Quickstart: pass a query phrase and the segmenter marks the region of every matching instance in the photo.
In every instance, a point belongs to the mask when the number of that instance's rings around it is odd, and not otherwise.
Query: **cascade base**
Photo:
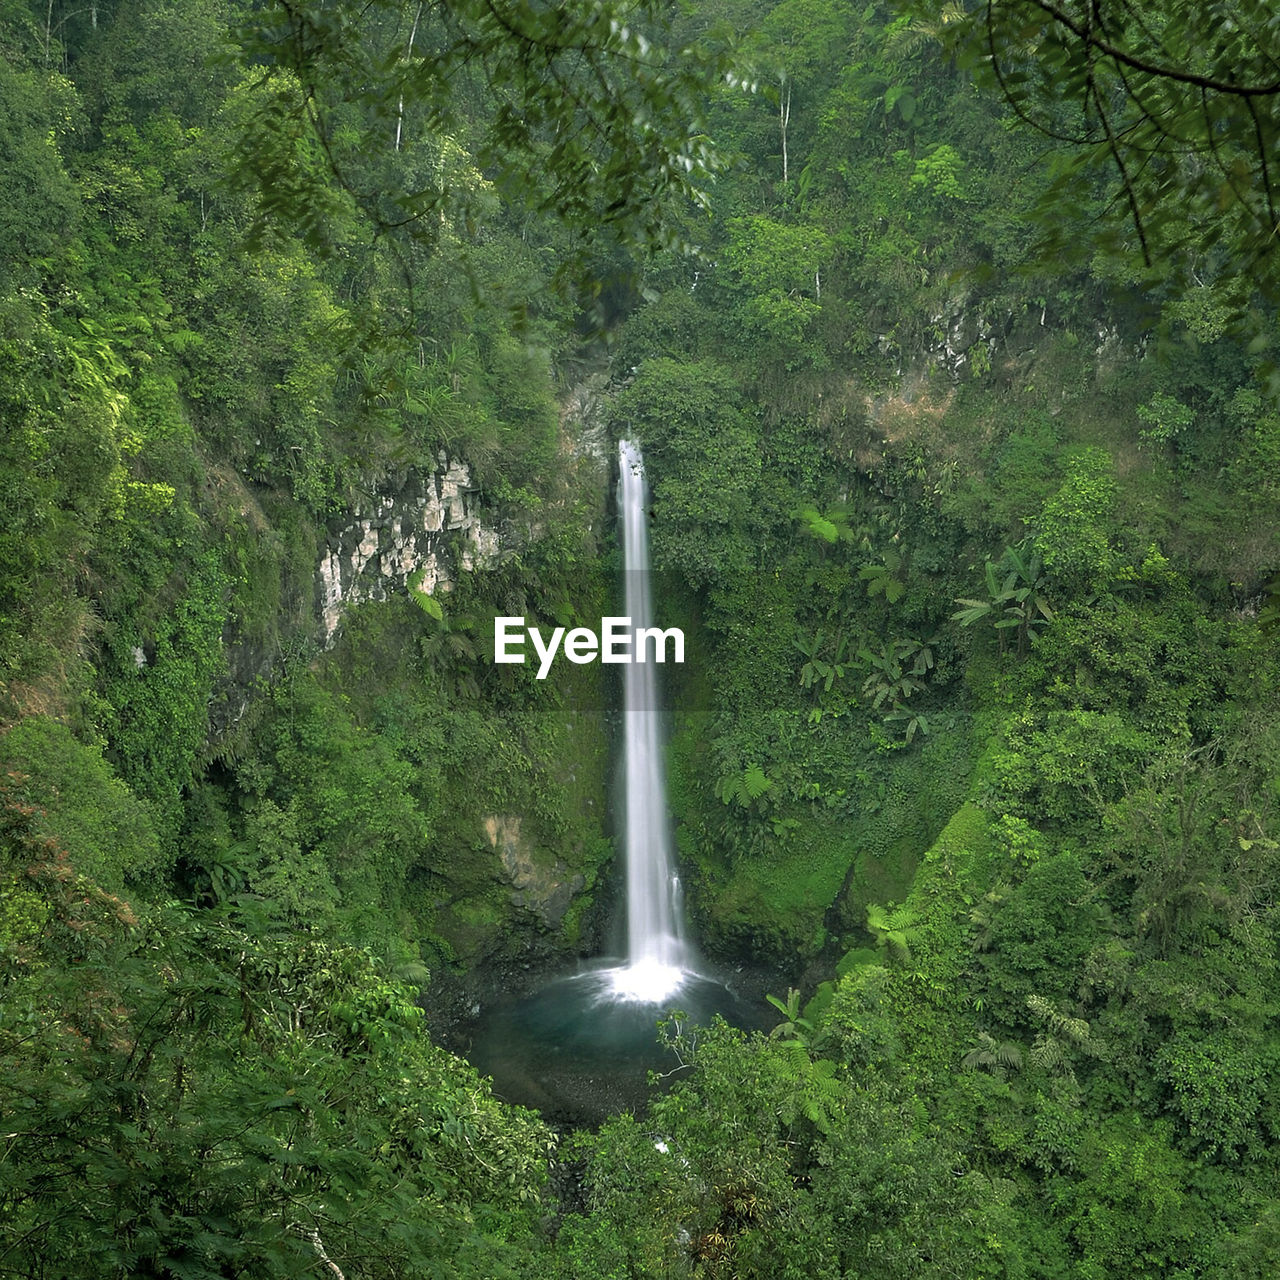
[[[771,1020],[767,1006],[746,1002],[725,985],[708,977],[686,971],[670,994],[648,999],[654,974],[636,975],[630,966],[601,966],[554,980],[524,999],[495,1002],[474,1022],[467,1057],[484,1074],[493,1077],[495,1092],[506,1101],[537,1109],[550,1121],[578,1126],[598,1124],[624,1110],[642,1111],[648,1095],[648,1073],[657,1072],[673,1083],[682,1073],[676,1056],[658,1042],[658,1021],[677,1009],[691,1024],[706,1025],[717,1015],[744,1029],[763,1029]]]

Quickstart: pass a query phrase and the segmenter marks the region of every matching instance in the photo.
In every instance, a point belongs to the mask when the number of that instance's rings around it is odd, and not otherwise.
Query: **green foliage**
[[[1198,1230],[1204,1230],[1194,1199],[1187,1193],[1188,1168],[1169,1144],[1166,1125],[1148,1126],[1130,1117],[1116,1120],[1087,1140],[1084,1153],[1088,1174],[1062,1197],[1071,1236],[1079,1250],[1081,1274],[1100,1277],[1118,1273],[1155,1279],[1189,1256]]]
[[[1019,1070],[1023,1062],[1023,1052],[1016,1043],[1008,1041],[998,1043],[989,1033],[984,1031],[979,1033],[975,1046],[965,1054],[961,1061],[962,1067],[967,1070],[986,1070],[999,1079],[1004,1079],[1006,1072]]]
[[[717,786],[717,795],[726,804],[736,804],[742,808],[747,808],[766,794],[774,784],[757,765],[747,767],[740,775],[730,775],[721,779]]]
[[[915,914],[909,907],[903,906],[886,908],[876,904],[869,904],[867,908],[866,927],[874,939],[876,946],[898,961],[908,961],[911,957],[911,945],[915,938]]]
[[[409,579],[407,587],[411,597],[427,616],[440,623],[444,622],[443,608],[438,600],[423,589],[421,584],[427,574],[425,568]]]
[[[1280,622],[1280,573],[1266,584],[1267,593],[1263,607],[1259,610],[1258,619],[1259,627],[1272,633]]]
[[[981,959],[993,1005],[1009,1026],[1016,1023],[1027,998],[1059,998],[1067,992],[1094,939],[1097,926],[1097,912],[1087,901],[1087,883],[1079,859],[1066,852],[1031,865],[1016,888],[1002,899],[988,927]]]
[[[1116,490],[1111,460],[1105,453],[1091,448],[1069,459],[1065,479],[1058,493],[1047,499],[1036,521],[1035,547],[1050,578],[1074,592],[1082,594],[1109,584],[1115,574],[1116,560],[1110,545],[1111,518]]]
[[[27,717],[9,730],[0,741],[0,757],[13,780],[14,795],[37,808],[36,826],[39,833],[76,852],[76,865],[88,878],[110,892],[120,892],[128,885],[155,890],[172,864],[163,854],[147,809],[109,768],[98,749],[78,743],[66,727],[44,717]]]
[[[726,371],[709,364],[684,364],[661,359],[647,362],[613,404],[610,417],[619,432],[634,434],[641,442],[650,476],[656,517],[653,541],[653,558],[657,568],[678,570],[697,586],[754,570],[756,557],[751,538],[753,523],[751,503],[761,468],[757,433],[750,412],[741,404],[741,393]]]
[[[377,905],[397,903],[409,868],[423,856],[432,821],[415,802],[413,773],[407,761],[397,758],[387,741],[360,726],[343,699],[304,679],[275,693],[279,713],[262,732],[255,755],[238,766],[246,845],[240,861],[246,890],[262,897],[273,911],[295,924],[327,916],[339,903],[355,936],[377,936]]]
[[[1254,1136],[1257,1114],[1269,1064],[1267,1058],[1258,1053],[1258,1046],[1245,1040],[1233,1041],[1229,1034],[1221,1031],[1208,1042],[1188,1029],[1167,1044],[1158,1057],[1158,1070],[1173,1088],[1178,1108],[1194,1141],[1206,1155],[1232,1157]]]
[[[428,9],[410,20],[388,1],[357,12],[283,5],[246,18],[238,35],[247,60],[263,65],[278,95],[268,96],[240,159],[256,185],[263,214],[297,225],[313,246],[332,247],[332,215],[354,206],[379,234],[407,235],[412,245],[434,247],[449,224],[469,225],[484,214],[489,183],[449,173],[443,159],[466,137],[478,168],[489,172],[508,200],[554,213],[576,229],[651,245],[676,240],[671,213],[689,199],[705,205],[704,185],[717,163],[702,126],[706,86],[728,70],[707,48],[666,49],[657,6],[575,6],[548,12],[499,13],[479,4],[443,12]],[[485,80],[498,92],[477,112],[472,91]],[[389,162],[404,150],[406,164],[398,169]]]
[[[122,776],[135,792],[154,806],[157,822],[165,837],[171,838],[180,822],[181,794],[194,777],[197,756],[208,734],[208,705],[215,678],[222,672],[225,659],[221,644],[229,583],[215,554],[207,554],[196,565],[184,598],[146,634],[134,618],[123,619],[110,638],[111,665],[102,683],[108,706],[104,716],[108,749]]]
[[[229,1267],[263,1276],[294,1275],[327,1259],[351,1276],[515,1274],[516,1241],[529,1241],[552,1138],[539,1121],[499,1106],[470,1069],[428,1043],[410,989],[380,976],[368,955],[348,947],[264,932],[251,916],[215,914],[198,918],[167,904],[142,913],[75,872],[62,849],[33,838],[24,809],[5,802],[5,874],[29,913],[26,926],[5,928],[6,1002],[0,1024],[0,1110],[11,1133],[0,1189],[5,1208],[4,1265],[28,1273],[220,1275]]]
[[[68,564],[83,556],[101,524],[122,513],[124,472],[120,464],[121,425],[125,401],[117,386],[123,370],[110,344],[85,331],[71,339],[56,331],[43,300],[18,294],[0,299],[0,341],[5,373],[0,385],[0,585],[0,656],[7,681],[36,678],[66,649],[66,640],[83,630],[84,620],[69,592]]]
[[[1193,3],[1175,3],[1150,11],[1121,4],[1049,6],[1029,0],[1007,0],[970,12],[925,0],[904,7],[931,26],[950,51],[1007,100],[1020,120],[1053,139],[1065,153],[1037,208],[1048,252],[1069,253],[1074,249],[1064,212],[1085,205],[1092,174],[1110,171],[1105,230],[1094,229],[1089,239],[1135,275],[1142,265],[1179,286],[1204,288],[1203,264],[1214,263],[1209,282],[1222,285],[1239,309],[1247,305],[1249,285],[1271,291],[1275,283],[1269,256],[1276,192],[1268,155],[1276,134],[1280,101],[1272,73],[1275,35],[1271,9],[1260,0],[1233,3],[1225,30],[1222,15]]]
[[[1139,207],[1147,231],[1169,231],[1189,274],[1150,294],[1110,244],[1087,266],[1022,269],[1033,233],[1021,216],[1065,170],[939,52],[988,18],[948,4],[916,18],[810,0],[665,15],[654,10],[273,6],[234,12],[242,43],[228,46],[221,3],[0,7],[0,230],[0,701],[7,780],[0,927],[1,1266],[20,1274],[833,1277],[1271,1276],[1276,1252],[1278,667],[1273,637],[1280,430],[1259,353],[1232,339],[1241,207],[1262,208],[1267,183],[1216,190],[1244,157],[1230,111],[1160,119],[1223,150],[1182,169],[1163,139],[1130,186],[1193,196]],[[605,487],[595,443],[556,402],[607,354],[581,338],[621,319],[603,424],[645,445],[661,603],[688,633],[690,663],[672,679],[671,797],[691,910],[708,951],[775,963],[787,993],[773,1037],[668,1023],[671,1069],[649,1110],[577,1139],[558,1209],[548,1195],[549,1133],[427,1042],[414,1002],[430,970],[511,966],[586,945],[607,895],[608,685],[578,667],[545,684],[482,660],[495,614],[589,620],[613,611]],[[345,611],[337,643],[316,649],[315,552],[378,494],[465,460],[504,555],[436,597],[415,590]],[[1136,122],[1112,53],[1066,39],[1048,15],[1001,0],[988,17],[1017,51],[1013,96],[1051,95],[1055,128]],[[764,91],[698,87],[715,61],[673,53],[721,18],[741,34]],[[1101,189],[1054,207],[1063,236],[1094,253]],[[1204,19],[1179,2],[1148,24],[1173,58]],[[639,281],[630,246],[645,240],[706,243],[707,258],[652,260]],[[1265,43],[1227,16],[1203,66]],[[1118,48],[1147,48],[1142,30],[1096,5]],[[712,208],[688,204],[715,165],[704,117],[723,156]],[[587,261],[574,304],[547,289]],[[556,206],[588,237],[539,214]]]
[[[1174,440],[1192,426],[1194,415],[1191,409],[1165,392],[1158,392],[1149,404],[1138,406],[1137,416],[1146,424],[1139,434],[1144,441],[1160,444],[1165,444]]]
[[[665,1034],[688,1072],[668,1094],[654,1098],[644,1123],[623,1115],[582,1144],[590,1155],[586,1184],[590,1221],[610,1227],[612,1270],[570,1272],[579,1275],[617,1274],[715,1277],[854,1273],[871,1277],[931,1274],[931,1263],[943,1262],[970,1274],[983,1274],[985,1250],[978,1225],[962,1221],[976,1211],[978,1180],[955,1163],[960,1156],[928,1128],[915,1105],[872,1080],[856,1086],[837,1060],[813,1056],[800,1039],[745,1037],[721,1024],[694,1032],[678,1021]],[[568,1218],[557,1246],[580,1252],[600,1234],[577,1214]]]
[[[785,1002],[771,994],[766,996],[767,1001],[783,1015],[783,1021],[779,1022],[770,1032],[770,1038],[798,1041],[807,1048],[815,1026],[811,1020],[800,1013],[801,999],[799,989],[789,988]]]
[[[921,188],[936,197],[946,200],[963,198],[963,159],[955,148],[945,143],[939,143],[916,161],[915,169],[910,179],[910,186]],[[895,105],[901,105],[902,99],[900,95],[895,101]],[[888,95],[885,106],[889,107]]]
[[[882,556],[882,563],[864,566],[859,572],[859,579],[865,583],[868,597],[882,596],[887,604],[892,605],[897,603],[906,592],[906,585],[897,575],[902,568],[902,557],[894,550],[886,550]]]
[[[5,189],[0,194],[0,293],[6,293],[16,285],[29,285],[38,274],[37,263],[52,256],[74,227],[81,209],[76,190],[65,170],[58,146],[58,136],[70,128],[74,101],[73,88],[63,76],[19,67],[7,59],[0,61],[0,112],[7,124],[0,145],[0,169],[4,174]]]
[[[1053,611],[1045,597],[1040,558],[1035,554],[1026,557],[1022,548],[1007,548],[998,564],[987,561],[985,567],[986,599],[957,598],[956,602],[966,607],[952,615],[952,619],[967,627],[979,621],[990,620],[1001,634],[1000,641],[1003,653],[1005,631],[1015,628],[1019,655],[1024,655],[1032,635],[1053,620]],[[1007,570],[1002,579],[999,571],[1002,567]]]
[[[797,509],[796,517],[813,537],[824,543],[833,544],[840,540],[851,540],[853,536],[848,523],[848,512],[839,507],[833,508],[824,514],[810,504]]]
[[[878,651],[862,650],[859,656],[870,665],[871,671],[864,682],[863,693],[876,711],[884,707],[890,710],[897,710],[901,704],[926,687],[926,679],[934,665],[934,653],[930,643],[912,639],[903,639],[886,643]]]
[[[803,688],[818,691],[819,685],[822,691],[830,693],[835,682],[843,678],[847,669],[845,658],[847,646],[847,637],[833,637],[831,649],[824,648],[826,637],[823,631],[819,629],[810,640],[800,636],[795,642],[795,646],[807,660],[800,670],[800,683]]]
[[[789,373],[813,361],[818,350],[810,335],[821,309],[821,278],[828,269],[834,246],[829,236],[818,227],[779,223],[763,216],[729,220],[726,230],[729,238],[724,257],[725,264],[744,297],[739,311],[743,327],[739,340],[747,349],[763,349]]]

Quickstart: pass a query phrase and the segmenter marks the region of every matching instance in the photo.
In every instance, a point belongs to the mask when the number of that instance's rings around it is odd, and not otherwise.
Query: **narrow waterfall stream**
[[[678,1008],[699,1024],[719,1014],[740,1027],[761,1027],[769,1021],[764,1001],[747,1005],[700,963],[685,931],[666,797],[658,666],[650,650],[647,660],[623,664],[619,789],[616,802],[620,850],[625,862],[626,956],[589,961],[572,974],[549,978],[535,993],[518,997],[495,992],[474,1022],[464,1029],[471,1043],[459,1046],[481,1071],[492,1076],[499,1095],[510,1101],[537,1108],[550,1118],[576,1124],[597,1123],[623,1109],[643,1107],[649,1071],[671,1068],[670,1056],[657,1044],[657,1022],[669,1009]],[[646,483],[639,447],[625,440],[619,446],[618,515],[624,554],[624,601],[631,628],[653,628],[655,611],[649,566]]]
[[[623,838],[626,872],[627,964],[608,971],[611,994],[620,999],[657,1004],[677,993],[693,966],[682,919],[679,887],[672,854],[661,737],[656,662],[635,661],[623,667]],[[649,562],[647,489],[640,448],[628,440],[619,443],[618,503],[624,554],[625,609],[633,628],[651,628],[654,622]]]

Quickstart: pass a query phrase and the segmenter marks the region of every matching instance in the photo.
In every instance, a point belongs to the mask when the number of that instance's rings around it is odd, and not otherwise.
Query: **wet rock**
[[[531,912],[548,928],[555,929],[560,926],[575,896],[586,887],[582,874],[567,875],[567,870],[558,859],[548,865],[527,837],[521,835],[522,819],[517,815],[490,815],[484,819],[484,830],[491,846],[498,852],[504,872],[512,884],[511,901],[513,905]]]

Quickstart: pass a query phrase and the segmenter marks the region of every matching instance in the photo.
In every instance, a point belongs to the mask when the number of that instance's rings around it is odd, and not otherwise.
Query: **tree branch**
[[[1280,94],[1280,79],[1261,85],[1239,84],[1168,65],[1155,63],[1121,48],[1109,40],[1093,32],[1090,25],[1073,18],[1050,0],[1031,0],[1032,4],[1094,49],[1121,64],[1153,77],[1242,98],[1268,97]]]

